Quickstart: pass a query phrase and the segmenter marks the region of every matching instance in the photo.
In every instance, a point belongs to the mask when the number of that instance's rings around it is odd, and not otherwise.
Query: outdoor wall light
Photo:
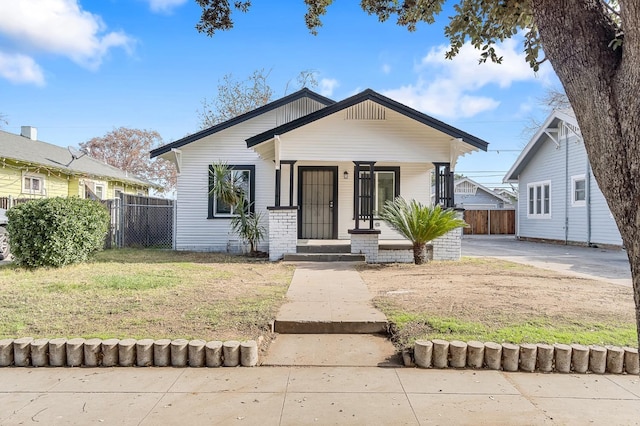
[[[348,179],[349,175],[348,171],[346,169],[343,174],[343,176],[345,180]]]

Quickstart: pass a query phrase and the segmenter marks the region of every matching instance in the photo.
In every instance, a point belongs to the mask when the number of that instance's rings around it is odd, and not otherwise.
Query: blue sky
[[[490,152],[477,152],[460,160],[456,170],[484,184],[497,187],[526,142],[521,133],[530,115],[542,119],[547,113],[535,103],[548,86],[557,86],[557,79],[546,63],[536,75],[525,62],[520,39],[510,40],[499,46],[505,63],[477,65],[478,53],[467,45],[453,62],[443,59],[447,44],[442,31],[451,12],[445,10],[435,25],[420,25],[415,33],[389,22],[382,24],[361,10],[358,1],[338,1],[330,7],[317,36],[310,35],[304,24],[305,6],[303,0],[276,1],[256,0],[247,14],[235,13],[235,29],[209,37],[194,30],[201,10],[194,0],[20,0],[0,3],[0,109],[9,123],[2,128],[19,134],[21,125],[37,126],[39,139],[62,146],[73,146],[121,126],[158,131],[167,143],[198,130],[198,111],[204,98],[215,99],[218,82],[228,73],[242,80],[258,69],[270,70],[269,81],[277,98],[295,89],[295,79],[301,70],[312,70],[319,84],[314,90],[337,101],[368,87],[490,142]]]

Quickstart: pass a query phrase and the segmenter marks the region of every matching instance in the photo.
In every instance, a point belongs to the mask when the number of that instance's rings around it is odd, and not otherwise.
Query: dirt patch
[[[510,326],[527,324],[539,327],[584,327],[587,332],[596,325],[613,326],[623,325],[627,327],[635,325],[633,294],[631,288],[566,275],[533,267],[499,260],[482,258],[465,258],[459,262],[431,262],[425,265],[368,265],[361,268],[360,273],[375,298],[374,303],[389,316],[393,316],[403,323],[404,334],[399,340],[406,341],[433,331],[434,326],[424,319],[433,318],[440,322],[452,320],[450,328],[454,333],[456,328],[468,328],[464,333],[481,335]],[[482,330],[473,331],[474,327]]]

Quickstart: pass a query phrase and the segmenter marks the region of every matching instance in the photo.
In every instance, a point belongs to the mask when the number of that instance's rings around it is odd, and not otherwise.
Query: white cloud
[[[389,63],[384,63],[381,68],[381,70],[383,73],[384,74],[390,74],[391,70],[391,65],[387,64]]]
[[[490,62],[479,64],[478,60],[480,52],[467,43],[461,49],[458,55],[452,61],[444,58],[449,46],[441,46],[431,49],[415,68],[418,78],[418,82],[383,92],[388,96],[424,112],[446,118],[466,118],[498,107],[499,101],[489,96],[476,93],[490,86],[495,86],[499,89],[506,89],[516,82],[521,82],[539,79],[542,84],[549,79],[550,67],[542,66],[536,77],[526,61],[517,40],[510,39],[496,46],[496,53],[504,58],[501,65]]]
[[[322,78],[319,83],[320,85],[320,94],[324,96],[328,97],[332,96],[334,90],[339,86],[339,82],[335,79],[326,78]]]
[[[31,57],[19,54],[7,54],[0,51],[0,76],[10,81],[10,82],[19,84],[28,83],[35,84],[40,86],[44,85],[44,76],[42,70]]]
[[[100,17],[81,9],[78,0],[30,0],[28,1],[6,1],[0,2],[0,33],[14,40],[19,48],[33,53],[44,52],[67,57],[81,66],[91,69],[97,69],[110,49],[120,47],[130,52],[135,41],[122,31],[115,31],[107,32],[106,26]]]
[[[162,13],[170,13],[174,8],[178,7],[187,2],[187,0],[147,0],[149,4],[150,8],[153,12]]]

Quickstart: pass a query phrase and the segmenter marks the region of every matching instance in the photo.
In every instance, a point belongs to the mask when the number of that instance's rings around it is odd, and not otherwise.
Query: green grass
[[[25,270],[14,265],[0,266],[0,338],[34,337],[165,338],[201,338],[207,340],[240,339],[254,338],[268,331],[270,322],[283,302],[293,273],[294,267],[237,256],[209,253],[174,252],[165,250],[105,250],[89,263],[54,269]]]
[[[490,326],[477,322],[467,321],[455,318],[426,316],[401,312],[390,312],[385,312],[393,325],[395,342],[402,347],[408,346],[421,339],[436,339],[469,341],[473,340],[485,342],[490,341],[501,343],[507,342],[516,344],[525,343],[561,343],[568,344],[577,343],[587,345],[611,345],[637,347],[637,336],[634,324],[624,323],[586,323],[578,324],[543,318],[535,318],[526,322],[518,322],[502,326]]]

